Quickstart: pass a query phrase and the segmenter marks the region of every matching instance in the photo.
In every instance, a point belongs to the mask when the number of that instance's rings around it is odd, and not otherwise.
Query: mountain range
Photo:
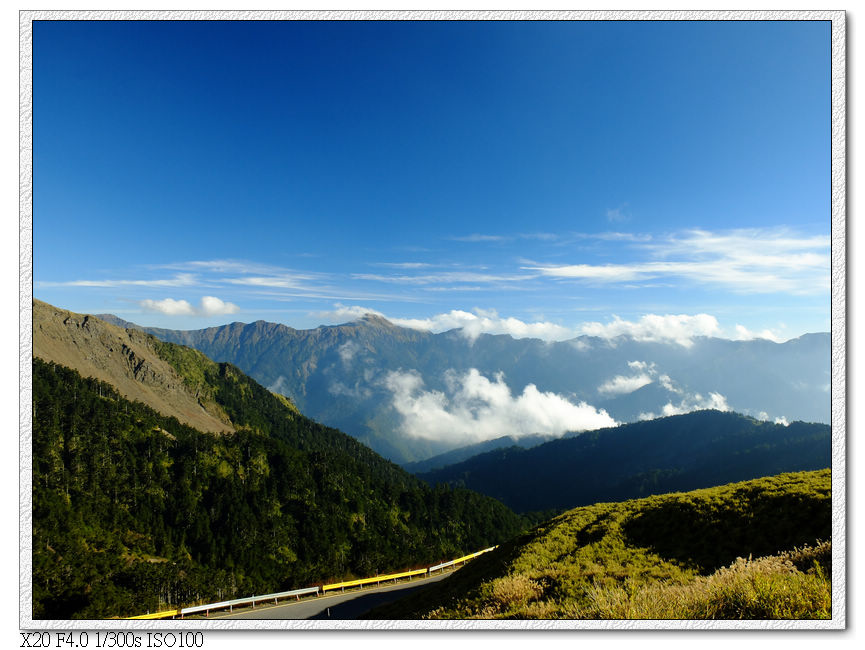
[[[830,422],[830,334],[807,334],[781,344],[763,339],[737,341],[703,336],[679,342],[637,340],[626,335],[611,339],[585,336],[562,342],[484,334],[471,339],[460,330],[434,333],[401,327],[372,314],[347,324],[303,330],[261,321],[186,331],[141,327],[108,314],[99,317],[126,329],[142,330],[164,340],[196,348],[214,360],[232,363],[271,390],[288,396],[305,414],[349,433],[386,457],[401,463],[417,462],[450,450],[506,436],[555,435],[709,408],[734,411],[769,421]]]
[[[203,352],[95,317],[70,312],[33,300],[33,610],[35,618],[99,617],[305,585],[326,579],[372,574],[439,560],[508,540],[548,511],[830,465],[830,428],[818,423],[773,423],[734,413],[705,410],[550,438],[546,435],[501,436],[428,458],[427,472],[415,477],[347,434],[306,417],[290,398],[263,386],[230,363],[212,361]],[[377,349],[396,356],[413,331],[366,318],[356,324],[308,331],[348,363],[365,358],[357,341],[367,330],[384,331]],[[629,363],[630,370],[648,371],[649,363]],[[308,364],[298,375],[317,376]],[[503,379],[496,378],[501,403]]]

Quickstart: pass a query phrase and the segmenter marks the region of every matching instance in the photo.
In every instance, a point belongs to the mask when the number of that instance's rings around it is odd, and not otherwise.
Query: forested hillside
[[[443,559],[503,541],[521,530],[521,520],[499,502],[464,490],[432,489],[348,436],[318,424],[229,365],[211,363],[198,353],[171,346],[162,352],[187,380],[225,409],[237,431],[232,434],[205,434],[141,404],[123,399],[110,385],[34,358],[33,377],[33,618],[97,618],[138,613],[154,608],[302,586],[332,578],[375,573]]]
[[[734,413],[708,410],[583,433],[575,437],[551,441],[529,449],[513,447],[487,452],[453,465],[418,475],[432,485],[443,483],[468,488],[495,497],[519,512],[568,508],[603,501],[616,501],[673,491],[697,489],[786,472],[818,469],[830,466],[831,429],[828,425],[794,422],[787,426],[761,421]]]

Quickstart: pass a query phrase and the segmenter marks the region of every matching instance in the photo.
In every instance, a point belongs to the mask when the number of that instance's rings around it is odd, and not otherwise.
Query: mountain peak
[[[372,327],[384,329],[396,329],[399,327],[380,315],[372,313],[366,313],[359,319],[355,321]]]

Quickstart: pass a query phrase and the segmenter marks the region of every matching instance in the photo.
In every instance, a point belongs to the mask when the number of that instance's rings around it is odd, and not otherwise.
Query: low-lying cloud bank
[[[471,312],[460,310],[453,310],[426,318],[402,318],[389,316],[375,310],[356,305],[349,306],[337,304],[332,311],[316,313],[318,317],[340,322],[358,319],[368,314],[379,316],[399,326],[437,333],[456,329],[469,340],[474,341],[482,334],[506,334],[516,338],[535,338],[547,341],[565,341],[581,336],[588,336],[611,340],[621,336],[644,342],[658,342],[691,347],[696,337],[714,337],[744,340],[763,338],[778,342],[784,340],[775,332],[766,328],[759,332],[754,332],[737,323],[732,333],[726,334],[715,317],[704,313],[694,315],[682,314],[648,314],[635,321],[628,321],[614,315],[609,323],[588,322],[572,328],[546,321],[527,322],[513,317],[502,317],[494,310],[475,309]]]
[[[605,324],[594,322],[583,324],[580,329],[581,334],[609,339],[624,336],[643,342],[675,343],[687,347],[692,346],[694,337],[707,336],[721,336],[721,329],[716,318],[708,314],[686,315],[663,315],[647,314],[635,322],[627,321],[615,316],[612,322]]]
[[[540,392],[533,383],[526,386],[520,395],[514,396],[505,382],[503,373],[497,373],[491,381],[476,369],[472,368],[463,374],[450,369],[445,374],[446,392],[426,389],[422,377],[415,371],[391,371],[384,377],[384,385],[392,393],[392,405],[402,418],[402,428],[405,435],[452,444],[456,446],[475,443],[507,435],[518,436],[540,433],[560,435],[568,431],[582,431],[614,426],[619,424],[605,412],[583,402],[575,404],[566,398],[551,392]]]
[[[649,420],[657,418],[683,414],[699,410],[706,410],[710,409],[727,412],[731,410],[724,396],[716,392],[710,392],[706,398],[698,392],[692,396],[687,396],[676,405],[671,401],[663,406],[660,414],[656,414],[652,412],[646,413],[640,413],[639,420]]]

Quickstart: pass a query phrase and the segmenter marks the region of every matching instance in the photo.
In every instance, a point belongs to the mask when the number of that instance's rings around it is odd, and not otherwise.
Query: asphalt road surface
[[[450,576],[453,572],[447,572],[433,577],[380,587],[374,587],[310,598],[299,601],[288,601],[276,604],[257,604],[255,608],[246,608],[229,613],[212,614],[209,619],[289,619],[298,620],[303,619],[324,620],[333,619],[352,620],[378,606],[398,599],[420,590],[433,583]]]

